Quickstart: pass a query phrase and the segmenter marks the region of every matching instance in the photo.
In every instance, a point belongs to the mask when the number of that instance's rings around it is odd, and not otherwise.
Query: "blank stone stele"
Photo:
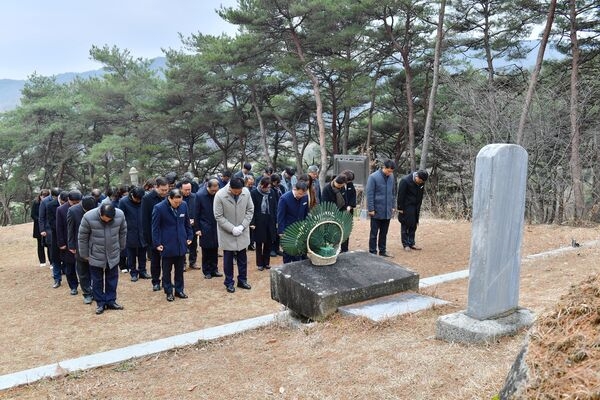
[[[527,152],[520,146],[512,144],[491,144],[482,148],[477,156],[475,172],[473,204],[472,232],[467,310],[440,317],[436,325],[436,337],[444,340],[471,343],[492,341],[501,336],[514,334],[522,328],[530,326],[533,321],[532,312],[518,307],[520,275],[520,251],[523,233],[527,171]]]

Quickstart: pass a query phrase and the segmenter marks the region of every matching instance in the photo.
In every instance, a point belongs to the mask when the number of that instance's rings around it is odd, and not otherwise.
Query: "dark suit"
[[[62,279],[62,275],[64,267],[62,263],[56,238],[56,213],[59,206],[58,198],[53,198],[50,202],[46,203],[46,225],[50,227],[50,251],[53,269],[53,276],[54,280],[60,282]],[[45,237],[48,244],[48,236]]]
[[[83,296],[85,297],[92,296],[90,269],[88,262],[79,256],[78,241],[79,228],[85,211],[80,203],[69,208],[67,212],[67,245],[68,249],[76,251],[75,255],[76,261],[76,270]]]
[[[199,237],[199,242],[202,252],[202,270],[204,275],[210,275],[218,272],[218,249],[219,245],[217,231],[217,224],[214,215],[213,206],[215,196],[209,194],[206,188],[201,188],[196,195],[195,225],[194,230],[202,233]]]
[[[33,238],[35,238],[37,242],[37,251],[38,257],[40,264],[46,264],[46,258],[44,242],[43,238],[40,233],[39,223],[39,219],[40,201],[36,200],[32,204],[30,216],[31,216],[33,223]]]
[[[189,265],[195,267],[197,260],[197,249],[198,245],[197,236],[193,235],[192,243],[188,246],[189,258]],[[183,196],[183,199],[186,203],[188,207],[188,211],[189,213],[190,219],[194,219],[194,223],[195,221],[196,199],[196,194],[192,192],[188,197]],[[192,229],[195,230],[195,223],[192,225]]]
[[[56,238],[61,260],[64,264],[65,275],[70,289],[77,289],[79,283],[77,278],[75,254],[69,251],[68,242],[68,224],[67,217],[68,211],[71,206],[69,202],[67,201],[59,206],[56,213]]]
[[[164,200],[158,194],[155,189],[143,196],[141,204],[142,218],[142,225],[143,237],[149,249],[151,276],[152,274],[152,284],[155,285],[160,284],[161,268],[161,255],[152,244],[152,214],[154,206]]]
[[[398,219],[401,224],[401,238],[403,247],[410,247],[415,246],[415,236],[420,214],[420,210],[424,191],[424,185],[419,186],[415,181],[413,174],[409,174],[401,179],[398,188],[397,205],[398,215]]]
[[[127,238],[126,242],[127,264],[131,277],[136,277],[141,273],[146,271],[146,242],[144,238],[142,224],[142,207],[141,203],[136,203],[129,197],[122,197],[119,202],[118,208],[122,210],[125,216],[127,227]]]

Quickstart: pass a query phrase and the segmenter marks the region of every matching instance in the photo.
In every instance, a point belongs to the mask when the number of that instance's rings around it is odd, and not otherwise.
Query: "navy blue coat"
[[[308,195],[305,195],[298,200],[294,196],[293,191],[288,191],[282,195],[278,203],[277,213],[278,233],[280,234],[284,233],[286,227],[297,221],[305,219],[309,212],[308,199]]]
[[[126,247],[131,248],[142,248],[147,246],[146,242],[144,238],[142,224],[142,210],[141,203],[135,203],[128,197],[122,197],[119,202],[118,208],[122,210],[125,216],[127,227],[127,232]]]
[[[209,194],[207,190],[203,186],[196,195],[195,229],[196,231],[200,231],[199,243],[200,247],[211,249],[218,248],[219,244],[218,242],[217,225],[214,215],[213,205],[215,196]]]
[[[374,172],[369,176],[365,190],[367,198],[367,206],[368,212],[375,211],[375,215],[371,218],[380,219],[391,219],[395,203],[395,181],[393,176],[386,177],[381,169]]]
[[[187,253],[188,246],[186,240],[193,240],[193,231],[190,224],[188,211],[186,202],[182,202],[176,210],[172,208],[167,198],[155,206],[152,213],[152,231],[153,247],[156,248],[161,245],[163,246],[162,257],[170,257],[183,256]]]

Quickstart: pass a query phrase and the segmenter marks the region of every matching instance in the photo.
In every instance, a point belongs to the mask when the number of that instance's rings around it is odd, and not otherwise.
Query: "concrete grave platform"
[[[365,317],[377,322],[400,315],[425,310],[437,305],[444,305],[450,303],[440,299],[411,292],[397,294],[346,306],[339,307],[339,312],[346,315],[353,316]]]
[[[338,307],[410,290],[414,291],[418,290],[419,280],[419,275],[413,271],[393,263],[390,259],[374,255],[367,252],[358,251],[340,254],[335,264],[327,266],[314,266],[307,260],[290,263],[271,270],[271,297],[298,315],[317,321],[322,320],[337,311]]]
[[[520,308],[508,315],[493,319],[478,320],[468,316],[464,311],[446,315],[439,317],[436,323],[436,338],[450,342],[471,343],[487,343],[492,342],[501,337],[504,336],[517,334],[520,330],[530,327],[533,323],[535,318],[532,312],[524,308]]]

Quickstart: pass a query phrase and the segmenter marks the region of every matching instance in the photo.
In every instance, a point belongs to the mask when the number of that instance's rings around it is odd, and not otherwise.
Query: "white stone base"
[[[485,320],[481,321],[467,316],[464,311],[439,317],[436,323],[436,338],[451,342],[474,343],[481,343],[492,342],[501,337],[515,335],[521,329],[530,327],[533,323],[534,319],[534,314],[530,311],[526,309],[519,309],[507,316],[495,319]]]

